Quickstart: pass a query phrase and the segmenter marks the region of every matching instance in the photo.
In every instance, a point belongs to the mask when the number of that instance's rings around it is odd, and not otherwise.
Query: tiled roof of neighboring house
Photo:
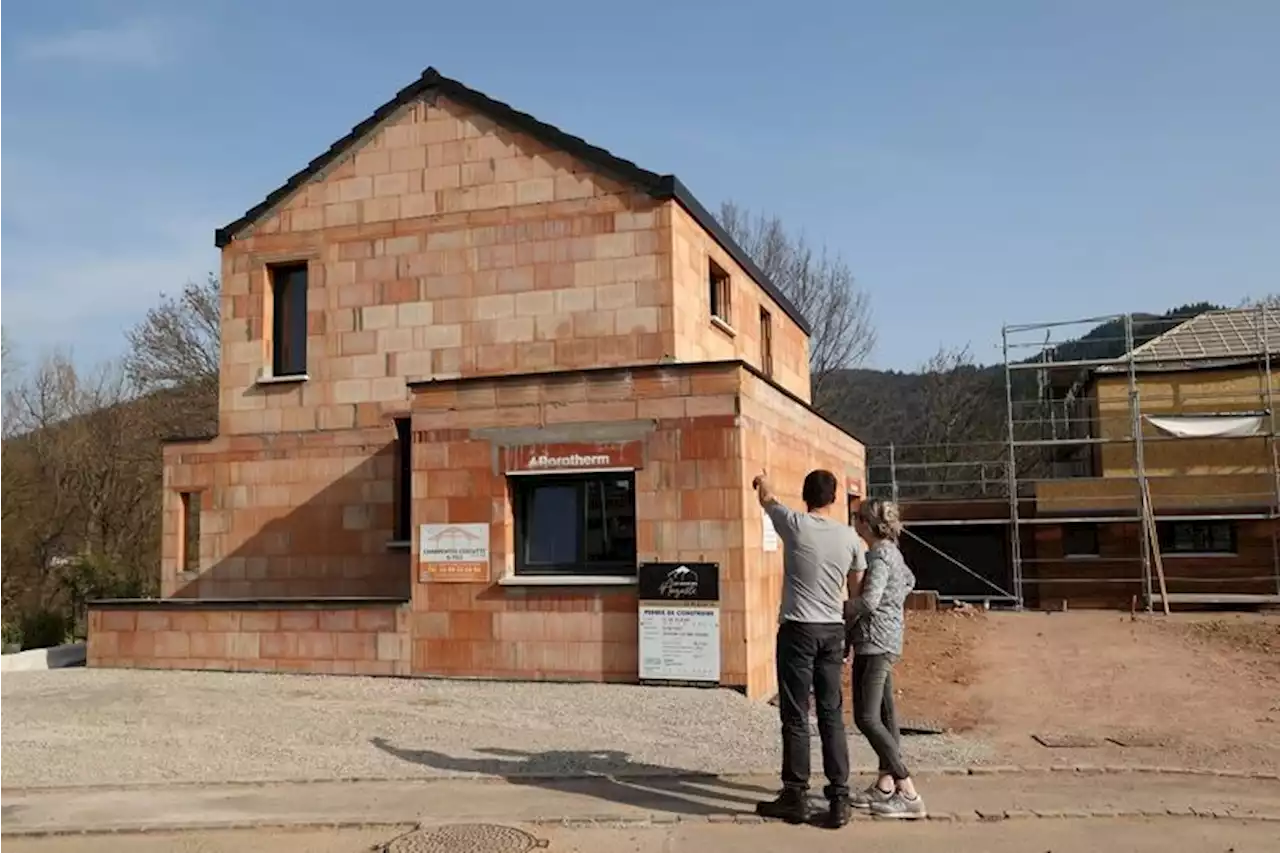
[[[1219,359],[1228,360],[1255,358],[1269,352],[1280,358],[1280,307],[1255,307],[1204,312],[1134,349],[1131,354],[1134,362],[1193,363]]]
[[[226,246],[243,230],[331,164],[353,149],[385,120],[402,107],[434,93],[470,107],[503,125],[571,155],[616,179],[635,186],[658,200],[674,200],[686,210],[775,301],[784,312],[807,334],[813,332],[808,321],[675,175],[651,172],[581,139],[442,75],[434,68],[427,68],[419,79],[404,88],[367,118],[241,217],[215,232],[215,243],[218,248]]]

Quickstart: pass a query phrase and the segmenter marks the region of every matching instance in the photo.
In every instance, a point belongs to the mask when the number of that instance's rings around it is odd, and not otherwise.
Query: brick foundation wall
[[[165,446],[165,485],[163,497],[162,593],[165,597],[208,598],[408,597],[410,565],[408,550],[388,550],[394,531],[395,433],[390,422],[360,430],[220,437],[211,441],[175,443]],[[185,571],[181,565],[182,491],[200,494],[199,570]]]
[[[120,606],[90,606],[87,666],[168,669],[287,672],[320,674],[409,675],[409,609],[404,605],[346,606],[340,604],[307,606],[289,605],[250,607],[228,603],[220,607],[204,606],[200,609],[154,602]]]

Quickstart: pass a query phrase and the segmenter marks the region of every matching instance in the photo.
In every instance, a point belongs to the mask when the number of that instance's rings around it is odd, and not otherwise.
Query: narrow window
[[[761,369],[764,375],[771,378],[773,374],[772,329],[771,315],[763,306],[760,310],[760,336],[761,358]]]
[[[277,377],[302,376],[307,374],[307,265],[303,263],[272,266],[270,272],[272,295],[272,374]]]
[[[412,462],[411,418],[405,417],[395,419],[396,441],[396,454],[394,508],[394,525],[393,540],[399,542],[407,542],[411,540]]]
[[[1233,555],[1237,553],[1237,532],[1235,523],[1227,521],[1208,521],[1204,522],[1165,522],[1160,524],[1158,528],[1161,551],[1166,554],[1179,555]]]
[[[1095,557],[1099,555],[1099,534],[1098,525],[1093,523],[1075,523],[1065,525],[1062,530],[1063,552],[1065,557]]]
[[[511,478],[517,547],[517,574],[633,576],[637,571],[636,512],[633,472],[602,472],[597,474],[553,476],[521,476]]]
[[[200,564],[200,534],[201,492],[196,492],[180,492],[181,514],[178,561],[179,570],[185,572],[198,572]]]
[[[729,274],[713,261],[709,260],[709,292],[711,316],[731,326],[731,291]]]

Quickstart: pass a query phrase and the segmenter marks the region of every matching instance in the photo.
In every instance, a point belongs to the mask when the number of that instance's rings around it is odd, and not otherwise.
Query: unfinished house
[[[767,549],[750,479],[764,468],[792,504],[808,469],[828,467],[861,494],[864,448],[809,407],[808,323],[677,178],[645,170],[430,69],[241,217],[217,232],[223,283],[219,434],[172,442],[164,452],[163,599],[97,602],[90,611],[89,664],[103,666],[620,681],[638,680],[637,571],[642,564],[696,561],[717,567],[720,599],[720,683],[760,697],[774,692],[773,639],[781,580],[781,551]]]

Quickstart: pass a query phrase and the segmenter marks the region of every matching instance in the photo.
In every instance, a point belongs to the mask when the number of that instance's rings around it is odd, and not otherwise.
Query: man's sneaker
[[[884,803],[893,797],[893,791],[886,792],[879,788],[877,784],[874,783],[864,790],[856,792],[851,796],[850,803],[854,808],[869,810],[876,803]]]
[[[775,800],[756,804],[756,814],[762,818],[780,820],[793,824],[802,824],[808,821],[810,814],[809,802],[807,793],[786,788]]]
[[[828,829],[841,829],[849,823],[851,816],[851,807],[850,798],[843,796],[838,796],[830,801],[829,810],[823,824]]]
[[[873,803],[870,808],[873,815],[878,818],[897,819],[922,819],[928,817],[922,797],[907,798],[900,792],[896,792],[884,802]]]

